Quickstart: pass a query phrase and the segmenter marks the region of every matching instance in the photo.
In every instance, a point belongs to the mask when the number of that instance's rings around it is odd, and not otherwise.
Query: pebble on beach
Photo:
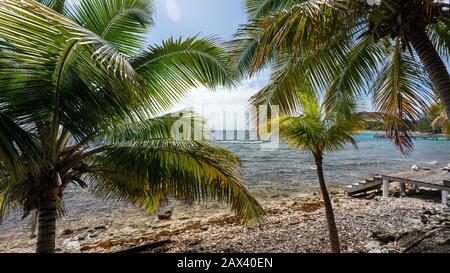
[[[309,195],[292,193],[291,195],[280,195],[263,204],[267,213],[265,221],[257,226],[247,226],[237,222],[227,207],[222,205],[211,205],[207,207],[199,205],[188,206],[180,203],[173,208],[155,216],[144,213],[138,207],[126,206],[120,209],[98,215],[71,216],[58,221],[57,246],[59,252],[113,252],[155,241],[170,240],[169,244],[147,251],[154,252],[305,252],[329,252],[326,221],[320,195]],[[426,229],[427,225],[439,223],[438,219],[431,218],[423,219],[427,212],[434,215],[436,210],[442,210],[443,206],[436,200],[422,199],[414,197],[394,198],[347,198],[337,192],[333,192],[333,201],[343,252],[364,253],[397,252],[401,251],[396,236],[416,230]],[[33,252],[36,238],[30,238],[30,229],[22,222],[22,227],[11,229],[0,229],[0,252]],[[435,240],[443,246],[449,241],[445,234]]]

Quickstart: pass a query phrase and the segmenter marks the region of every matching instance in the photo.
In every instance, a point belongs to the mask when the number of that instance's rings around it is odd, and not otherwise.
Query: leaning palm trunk
[[[324,177],[322,165],[322,157],[316,155],[315,162],[316,160],[317,172],[321,191],[323,198],[326,216],[329,232],[329,236],[331,247],[333,253],[340,253],[340,245],[338,233],[337,229],[333,210],[331,201],[329,196]]]
[[[56,208],[56,197],[48,197],[41,200],[41,204],[39,205],[38,216],[38,237],[37,242],[36,253],[55,253],[55,242],[56,220],[57,215]]]
[[[416,31],[411,37],[411,42],[413,46],[425,68],[433,84],[435,89],[439,92],[440,98],[445,107],[446,113],[449,118],[450,116],[450,76],[446,67],[444,63],[433,45],[425,31]]]

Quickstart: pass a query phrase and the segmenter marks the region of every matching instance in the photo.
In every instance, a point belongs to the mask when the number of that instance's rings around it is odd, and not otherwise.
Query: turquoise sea
[[[450,163],[450,141],[444,138],[437,140],[414,140],[414,152],[408,156],[404,156],[389,139],[375,139],[372,134],[366,133],[360,135],[356,138],[358,146],[357,150],[351,145],[346,146],[344,150],[326,156],[324,160],[324,168],[327,182],[336,186],[348,185],[381,173],[391,173],[409,169],[414,165],[435,168],[441,168]],[[262,187],[275,185],[281,188],[299,188],[316,185],[316,175],[314,162],[309,154],[293,150],[281,143],[275,151],[266,151],[261,148],[261,142],[248,143],[244,141],[237,141],[223,142],[219,141],[218,144],[232,151],[240,157],[243,163],[245,180],[249,187]]]
[[[450,163],[450,140],[415,140],[415,152],[408,157],[403,156],[388,139],[376,139],[370,134],[362,134],[357,137],[359,150],[355,150],[350,144],[339,152],[325,157],[324,167],[327,183],[334,188],[339,188],[380,173],[389,173],[407,169],[414,165],[440,168]],[[282,144],[276,150],[268,151],[264,149],[264,143],[257,142],[235,141],[223,142],[219,141],[214,143],[230,150],[242,159],[245,182],[252,191],[272,195],[282,193],[298,193],[318,191],[317,181],[314,163],[309,154],[293,150]],[[110,215],[128,205],[121,202],[109,202],[97,198],[78,188],[71,187],[66,191],[64,199],[68,213],[67,217],[74,219],[83,219],[83,217],[96,217],[100,215]],[[21,221],[21,215],[16,210],[0,227],[0,236],[8,236],[8,232],[20,228],[20,230],[29,230],[26,226],[27,221]],[[241,139],[242,135],[237,138]]]

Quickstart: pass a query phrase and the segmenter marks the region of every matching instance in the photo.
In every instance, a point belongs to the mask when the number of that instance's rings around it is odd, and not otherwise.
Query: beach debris
[[[410,168],[414,171],[418,171],[421,169],[417,166],[415,165]]]
[[[380,242],[376,241],[370,241],[364,246],[367,248],[367,252],[370,253],[381,253],[385,252],[381,246]]]
[[[318,202],[312,203],[313,202],[309,203],[304,203],[300,205],[300,211],[307,213],[311,213],[321,209],[322,207],[323,209],[323,202]]]
[[[450,252],[450,213],[448,209],[426,209],[421,212],[420,218],[423,225],[421,226],[417,226],[407,231],[400,233],[390,233],[376,232],[372,234],[372,238],[378,241],[384,250],[388,252],[398,252],[405,253],[414,251],[419,252],[427,251],[428,252]]]
[[[173,213],[172,210],[168,210],[163,213],[161,214],[156,215],[158,216],[156,217],[160,220],[170,220],[172,216]]]
[[[94,230],[98,231],[102,230],[106,230],[108,227],[105,225],[98,225],[94,227]]]
[[[68,236],[73,234],[75,232],[71,229],[64,229],[61,234],[63,236]]]
[[[239,223],[226,207],[220,215],[216,213],[209,215],[199,205],[196,213],[188,214],[190,222],[173,217],[171,222],[159,222],[156,217],[149,218],[139,210],[130,206],[113,220],[95,215],[78,219],[78,221],[62,221],[58,235],[61,240],[57,246],[61,252],[105,252],[126,251],[130,248],[138,252],[167,252],[171,253],[200,252],[227,252],[242,253],[253,252],[257,253],[264,252],[278,253],[283,252],[307,252],[320,253],[329,251],[326,221],[320,195],[304,195],[300,198],[294,193],[286,206],[280,206],[281,199],[266,199],[274,202],[266,210],[267,220],[259,226],[248,227]],[[360,199],[346,198],[341,194],[332,196],[333,200],[338,200],[339,206],[335,206],[335,213],[341,239],[343,252],[352,253],[370,252],[374,253],[399,252],[425,234],[450,222],[450,208],[442,208],[441,203],[414,198],[392,199],[384,199],[379,196]],[[14,236],[4,231],[0,235],[0,249],[7,249],[13,252],[34,252],[34,240],[23,236]],[[448,244],[450,233],[447,229],[436,232],[413,247],[409,252],[417,252],[424,248],[450,252]],[[97,225],[104,224],[108,227],[107,232],[96,231],[98,237],[90,238],[88,230],[94,230]],[[143,249],[139,247],[165,240],[173,240],[173,242],[160,247]],[[70,229],[75,232],[69,237],[62,237],[63,229]],[[154,226],[162,225],[171,224],[171,226],[155,230]],[[176,211],[183,212],[183,204],[180,204]],[[414,235],[411,231],[415,229],[423,231]],[[152,228],[148,228],[147,222],[152,222]],[[401,236],[403,248],[398,245]],[[379,242],[375,237],[388,243]],[[302,211],[301,207],[309,209]],[[27,230],[15,232],[27,232]],[[409,233],[407,238],[404,234]]]
[[[81,246],[79,242],[72,239],[68,239],[63,243],[64,251],[65,252],[80,252]]]
[[[162,247],[173,242],[172,240],[162,240],[160,241],[146,243],[136,246],[127,248],[127,249],[122,250],[115,252],[118,253],[138,253],[151,250]]]

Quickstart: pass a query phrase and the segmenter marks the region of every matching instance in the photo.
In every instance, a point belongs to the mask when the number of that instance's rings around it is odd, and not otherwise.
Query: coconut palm
[[[373,100],[374,107],[377,111],[394,114],[408,121],[418,120],[433,101],[434,89],[438,92],[447,110],[450,115],[450,78],[446,66],[449,55],[449,38],[448,34],[450,29],[448,5],[433,0],[419,1],[382,0],[378,6],[377,1],[331,0],[246,0],[246,6],[250,22],[239,30],[235,41],[237,70],[241,76],[252,75],[268,65],[273,66],[272,82],[253,97],[253,104],[276,104],[289,114],[295,112],[298,101],[290,86],[299,86],[305,79],[319,92],[328,94],[331,101],[338,96],[347,95],[359,96],[368,94]],[[387,124],[388,131],[392,132],[395,128],[395,124]],[[400,137],[397,142],[402,143]],[[407,143],[403,150],[407,150]],[[398,136],[404,135],[398,132]]]
[[[300,115],[284,115],[277,119],[269,121],[273,129],[276,121],[278,123],[279,133],[281,141],[288,143],[291,148],[311,153],[315,161],[320,188],[323,199],[328,227],[332,252],[336,253],[340,252],[340,243],[332,205],[325,180],[323,168],[323,159],[326,154],[335,152],[343,148],[348,143],[352,143],[356,148],[356,142],[354,138],[360,131],[365,129],[369,120],[383,117],[379,115],[364,112],[358,112],[356,105],[352,100],[342,98],[333,102],[332,106],[320,102],[318,97],[315,92],[303,88],[302,92],[297,93],[300,106]]]
[[[160,115],[192,88],[202,85],[210,88],[231,84],[226,52],[217,40],[207,38],[171,39],[158,45],[144,47],[144,37],[152,23],[152,0],[81,0],[68,4],[64,1],[53,0],[31,1],[5,0],[0,2],[0,141],[0,216],[6,216],[10,208],[21,209],[24,217],[37,214],[38,224],[37,252],[55,252],[56,217],[64,213],[63,193],[72,184],[89,189],[96,195],[107,199],[127,201],[141,206],[148,211],[153,211],[163,197],[169,196],[188,201],[215,199],[229,204],[239,218],[246,220],[260,220],[264,211],[242,184],[239,159],[234,155],[203,140],[186,137],[186,132],[190,132],[192,114]],[[195,130],[202,123],[195,123]]]
[[[450,122],[444,110],[444,108],[442,104],[438,103],[430,107],[429,112],[429,116],[433,119],[432,124],[433,130],[435,130],[439,128],[441,128],[442,133],[448,136],[450,136]]]

